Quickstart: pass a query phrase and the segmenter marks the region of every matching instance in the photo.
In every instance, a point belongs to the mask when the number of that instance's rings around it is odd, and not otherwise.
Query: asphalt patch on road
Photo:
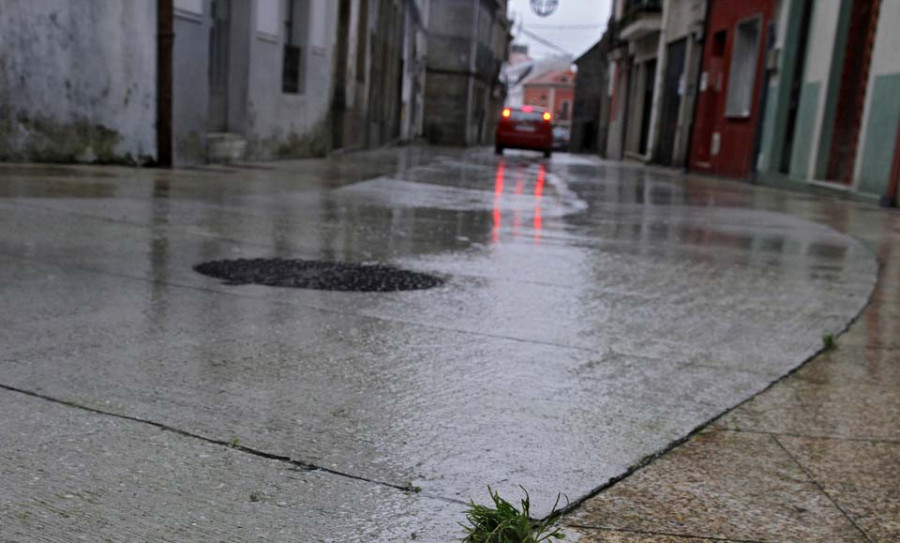
[[[210,261],[195,266],[194,270],[201,274],[223,280],[224,284],[237,286],[253,284],[267,286],[350,292],[390,292],[429,289],[440,286],[445,282],[441,278],[426,274],[404,270],[388,266],[372,264],[360,264],[294,259],[237,259]]]

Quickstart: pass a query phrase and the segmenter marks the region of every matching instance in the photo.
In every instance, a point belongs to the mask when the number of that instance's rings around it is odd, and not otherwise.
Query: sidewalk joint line
[[[578,529],[629,533],[641,535],[647,535],[671,537],[687,539],[702,539],[712,541],[727,543],[775,543],[767,540],[726,538],[715,536],[707,536],[692,534],[685,534],[670,532],[621,528],[575,524],[564,524],[564,526]]]
[[[781,442],[776,435],[770,435],[771,438],[784,453],[804,472],[810,482],[815,485],[821,494],[825,496],[850,524],[870,543],[875,543],[868,533],[862,529],[825,489],[813,475],[810,470],[795,457]]]
[[[406,486],[352,474],[295,459],[288,456],[272,453],[223,440],[200,435],[177,427],[155,421],[109,411],[83,405],[74,401],[57,398],[51,396],[21,388],[0,383],[0,389],[21,394],[60,405],[96,414],[151,426],[163,431],[170,432],[181,436],[198,440],[209,444],[223,446],[251,455],[288,464],[303,471],[319,472],[396,489],[405,493],[434,499],[455,504],[467,505],[465,501],[423,492],[417,492]]]
[[[714,430],[740,433],[744,433],[765,435],[786,437],[803,439],[824,440],[833,440],[855,442],[877,444],[900,445],[900,440],[875,438],[834,436],[832,435],[812,435],[784,432],[722,427],[718,427]]]

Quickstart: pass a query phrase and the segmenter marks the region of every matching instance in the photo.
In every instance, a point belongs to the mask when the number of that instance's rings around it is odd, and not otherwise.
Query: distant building
[[[506,105],[510,107],[519,107],[525,104],[525,86],[531,82],[548,74],[569,69],[572,65],[572,57],[568,55],[549,56],[538,59],[518,58],[515,63],[509,62],[504,68],[501,78],[507,89]]]
[[[553,115],[553,124],[567,127],[571,125],[576,73],[570,69],[547,73],[541,77],[531,80],[524,85],[524,104],[548,108]]]
[[[706,0],[616,0],[614,11],[619,46],[610,53],[615,62],[612,105],[607,151],[608,156],[615,158],[625,157],[668,165],[684,165],[696,95],[695,82],[701,56]]]
[[[505,99],[505,89],[499,78],[502,65],[507,59],[510,40],[510,23],[507,17],[507,0],[432,0],[429,14],[427,68],[425,100],[425,136],[433,143],[455,145],[473,145],[490,143],[500,110]]]
[[[336,59],[331,116],[333,149],[359,149],[422,136],[423,130],[427,32],[430,0],[339,0],[338,5],[338,24],[336,34]]]
[[[577,74],[575,86],[572,123],[570,139],[570,151],[578,153],[598,153],[605,156],[607,130],[609,122],[609,109],[612,92],[610,81],[610,66],[609,55],[614,39],[614,20],[611,20],[602,38],[593,46],[576,60]]]

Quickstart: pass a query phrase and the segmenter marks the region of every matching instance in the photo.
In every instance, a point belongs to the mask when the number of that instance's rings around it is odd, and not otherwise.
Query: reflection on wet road
[[[561,155],[548,163],[513,153],[499,160],[485,152],[413,148],[347,156],[342,159],[174,172],[79,168],[51,168],[36,175],[26,166],[0,170],[0,276],[3,280],[1,384],[113,413],[155,422],[223,442],[239,437],[241,445],[332,470],[307,479],[307,492],[343,510],[293,521],[349,541],[359,530],[377,541],[415,536],[424,541],[446,541],[455,536],[461,501],[483,496],[488,484],[512,495],[521,483],[532,492],[538,512],[546,511],[558,491],[578,499],[790,371],[820,348],[822,334],[838,332],[862,309],[873,287],[877,266],[872,253],[852,238],[808,219],[837,216],[822,199]],[[202,261],[258,256],[389,264],[446,278],[444,286],[430,290],[384,293],[350,293],[224,285],[191,269]],[[257,511],[218,520],[245,527],[288,520]],[[133,430],[116,427],[114,448],[125,472]],[[32,416],[53,419],[44,426],[64,433],[69,415],[37,411]],[[184,459],[183,476],[221,477]],[[98,468],[92,486],[115,485],[116,477]],[[422,495],[400,493],[383,484],[422,487]],[[28,480],[24,471],[6,482],[14,488]],[[166,504],[156,504],[150,514],[164,515]],[[314,502],[309,496],[285,507]],[[289,532],[269,540],[291,540]]]

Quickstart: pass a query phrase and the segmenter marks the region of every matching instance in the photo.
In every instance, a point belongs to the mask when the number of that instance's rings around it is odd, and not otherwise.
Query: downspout
[[[767,30],[765,56],[763,59],[763,72],[760,84],[758,105],[759,109],[757,115],[750,169],[748,181],[751,183],[756,183],[758,176],[758,169],[759,157],[761,150],[762,138],[765,127],[766,110],[768,99],[769,82],[774,71],[774,68],[768,65],[771,52],[775,46],[776,36],[776,28],[774,20],[768,23]]]
[[[887,193],[882,197],[880,202],[883,207],[897,207],[897,201],[898,185],[900,185],[900,122],[898,122],[898,127],[896,136],[894,157],[893,157],[891,173],[889,181]]]
[[[173,0],[157,0],[157,111],[156,128],[157,162],[160,167],[171,168],[173,164],[172,127],[173,51],[174,36],[173,17]]]
[[[706,50],[706,40],[708,39],[709,27],[709,19],[711,11],[712,0],[706,0],[706,4],[705,8],[702,39],[697,41],[700,48],[700,59],[694,87],[695,96],[693,109],[687,131],[687,144],[685,148],[684,163],[683,170],[688,173],[691,169],[691,153],[694,143],[693,130],[698,114],[700,98],[700,85],[702,76],[705,72]]]

